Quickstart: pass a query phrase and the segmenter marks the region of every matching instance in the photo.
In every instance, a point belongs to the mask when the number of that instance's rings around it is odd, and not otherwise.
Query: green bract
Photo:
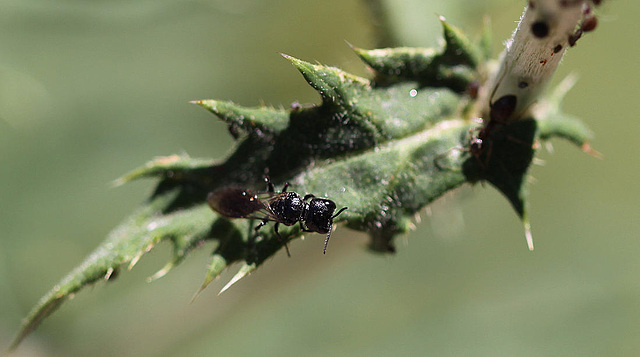
[[[288,181],[296,192],[329,198],[348,210],[335,219],[351,229],[367,232],[371,236],[370,249],[380,252],[393,252],[393,237],[410,230],[412,218],[424,207],[445,193],[467,182],[489,181],[507,197],[520,217],[526,220],[525,178],[534,153],[534,141],[559,136],[586,147],[589,131],[577,121],[559,112],[561,93],[557,93],[542,106],[536,117],[526,118],[494,131],[482,155],[472,156],[467,148],[478,124],[471,120],[474,99],[466,92],[471,83],[484,83],[489,44],[485,35],[479,44],[472,43],[458,30],[443,21],[445,45],[439,49],[399,48],[354,51],[377,73],[372,80],[351,75],[336,68],[313,64],[285,55],[321,97],[323,102],[317,106],[293,105],[288,111],[269,107],[245,108],[226,101],[204,100],[195,102],[223,120],[236,140],[235,150],[222,161],[196,159],[178,155],[156,159],[120,179],[120,183],[147,177],[159,180],[157,188],[148,200],[108,236],[104,243],[42,299],[27,317],[14,345],[20,341],[63,302],[83,287],[102,279],[113,277],[122,267],[131,267],[160,241],[173,243],[173,259],[151,279],[160,277],[185,258],[187,253],[204,241],[217,242],[202,288],[231,264],[242,263],[232,283],[254,270],[284,246],[269,225],[260,231],[261,239],[249,245],[256,222],[246,219],[227,219],[212,211],[206,203],[207,193],[229,186],[264,190],[264,177],[267,172],[277,187]],[[279,231],[287,241],[302,236],[298,226],[290,226]],[[317,244],[320,255],[323,241],[319,238],[307,244]]]

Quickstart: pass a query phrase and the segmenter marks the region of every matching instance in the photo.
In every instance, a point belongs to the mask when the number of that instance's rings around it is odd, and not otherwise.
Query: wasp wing
[[[229,218],[243,218],[278,221],[277,217],[270,208],[269,202],[280,193],[262,192],[257,192],[245,189],[231,188],[226,189],[208,193],[207,201],[212,209],[222,215]]]

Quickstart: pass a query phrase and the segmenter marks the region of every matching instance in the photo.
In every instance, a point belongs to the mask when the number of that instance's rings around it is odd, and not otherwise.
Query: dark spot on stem
[[[531,26],[531,30],[534,36],[538,38],[545,38],[549,33],[549,27],[547,23],[543,21],[535,21]]]

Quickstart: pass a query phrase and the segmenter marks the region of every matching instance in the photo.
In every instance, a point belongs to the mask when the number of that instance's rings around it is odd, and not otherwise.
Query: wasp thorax
[[[283,197],[273,200],[270,204],[271,209],[280,219],[280,223],[287,225],[292,225],[300,221],[304,212],[305,204],[300,195],[294,192],[287,192]]]

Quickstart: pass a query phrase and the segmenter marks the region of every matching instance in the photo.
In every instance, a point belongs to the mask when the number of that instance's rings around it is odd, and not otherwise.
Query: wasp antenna
[[[324,243],[324,247],[323,254],[326,254],[327,247],[330,237],[332,228],[331,226],[327,235]]]
[[[342,208],[335,214],[331,217],[332,219],[337,217],[339,215],[344,211],[348,209],[348,207],[344,207]],[[328,241],[328,238],[327,239]]]

